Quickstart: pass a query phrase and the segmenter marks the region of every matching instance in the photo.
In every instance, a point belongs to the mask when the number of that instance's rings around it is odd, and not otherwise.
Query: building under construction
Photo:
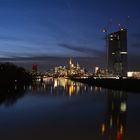
[[[128,54],[127,49],[127,29],[120,29],[119,31],[111,33],[107,35],[108,43],[108,69],[109,73],[115,75],[113,76],[118,76],[122,77],[127,76],[127,52]]]

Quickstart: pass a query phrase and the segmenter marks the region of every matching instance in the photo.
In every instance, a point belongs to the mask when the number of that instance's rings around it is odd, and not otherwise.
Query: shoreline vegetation
[[[71,77],[70,79],[74,81],[79,82],[86,84],[90,86],[102,87],[104,88],[116,90],[131,91],[136,92],[140,92],[140,79],[111,79],[107,78],[103,79],[94,79],[93,77],[85,78],[79,78]]]
[[[0,63],[0,105],[11,106],[13,104],[15,104],[18,99],[23,97],[27,88],[32,82],[32,75],[23,68],[22,67],[18,67],[15,65],[11,63]]]
[[[27,85],[31,83],[32,81],[32,75],[23,68],[22,67],[18,67],[15,65],[11,63],[0,63],[0,88],[13,87],[16,85]]]

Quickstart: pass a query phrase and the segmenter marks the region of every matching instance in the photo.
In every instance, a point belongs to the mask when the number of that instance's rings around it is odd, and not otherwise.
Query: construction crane
[[[106,27],[103,28],[102,32],[107,33],[108,33],[110,27],[112,23],[112,19],[110,19]]]
[[[127,29],[128,23],[130,19],[130,16],[127,16],[123,23],[123,24],[118,23],[120,24],[118,24],[119,28],[119,30],[123,29]]]
[[[108,35],[110,27],[112,23],[112,19],[110,19],[106,27],[103,28],[102,32],[105,33],[105,41],[106,43],[105,42],[106,46],[106,70],[108,70]]]
[[[102,29],[102,32],[105,33],[105,41],[106,43],[105,42],[106,46],[106,70],[108,70],[108,36],[110,28],[112,24],[112,19],[110,19],[107,25],[107,26]],[[123,24],[118,23],[120,24],[118,24],[119,28],[119,30],[127,29],[127,25],[130,18],[130,16],[127,16],[123,23]]]

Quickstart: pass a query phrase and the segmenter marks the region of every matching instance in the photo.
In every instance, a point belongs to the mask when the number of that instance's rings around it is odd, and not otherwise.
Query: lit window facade
[[[117,32],[114,32],[108,35],[108,67],[109,73],[112,73],[113,75],[122,76],[127,76],[127,29],[124,29]]]

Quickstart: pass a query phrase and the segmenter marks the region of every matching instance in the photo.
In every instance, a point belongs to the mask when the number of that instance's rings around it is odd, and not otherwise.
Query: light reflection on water
[[[43,83],[33,83],[33,85],[28,87],[23,86],[12,89],[2,89],[0,92],[0,133],[1,139],[7,140],[12,139],[17,140],[20,136],[20,140],[25,139],[44,139],[79,139],[114,140],[139,139],[140,135],[137,131],[140,129],[140,119],[140,110],[137,108],[140,108],[140,94],[129,93],[118,91],[103,89],[99,87],[94,87],[85,85],[85,84],[74,82],[70,80],[61,78],[57,79],[47,78],[49,79],[45,79]]]
[[[29,87],[30,91],[34,93],[42,91],[41,92],[45,93],[44,94],[50,93],[47,95],[51,94],[49,95],[57,95],[62,96],[60,95],[67,96],[71,96],[80,95],[86,93],[88,94],[98,92],[98,93],[102,91],[102,88],[100,87],[89,87],[81,83],[75,82],[68,79],[61,78],[51,79],[53,78],[49,78],[45,79],[43,83],[35,83],[31,86]]]
[[[108,91],[108,95],[107,102],[106,110],[105,121],[102,123],[101,128],[102,136],[106,138],[104,139],[108,139],[125,140],[126,138],[126,126],[127,110],[127,93],[119,91]]]

